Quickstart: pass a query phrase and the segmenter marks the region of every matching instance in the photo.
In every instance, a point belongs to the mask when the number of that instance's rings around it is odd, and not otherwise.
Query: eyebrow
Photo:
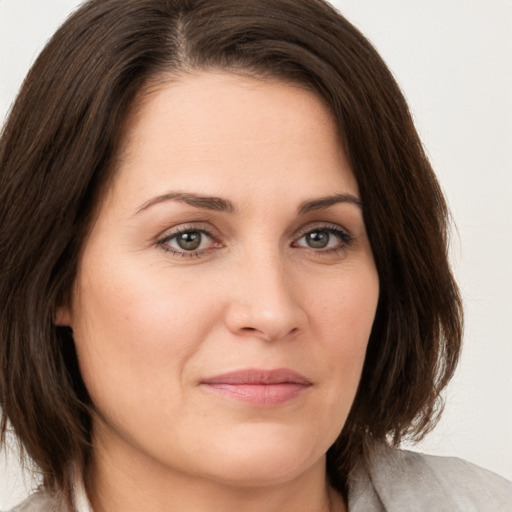
[[[205,196],[193,193],[183,192],[171,192],[157,196],[151,199],[146,202],[137,210],[136,214],[148,209],[154,205],[167,201],[172,200],[185,203],[197,208],[205,209],[219,212],[232,213],[237,213],[238,210],[234,204],[229,200],[214,196]],[[343,203],[352,204],[362,209],[362,203],[357,197],[350,194],[342,193],[302,202],[298,208],[298,213],[301,215],[314,211],[326,209],[336,204]]]
[[[336,204],[343,203],[353,204],[361,209],[363,208],[363,203],[356,196],[349,194],[342,193],[340,194],[336,194],[329,196],[308,201],[304,201],[298,208],[298,213],[302,215],[314,211],[326,209]]]
[[[193,193],[181,192],[170,192],[151,199],[143,204],[137,211],[137,214],[147,209],[156,204],[167,201],[172,200],[185,203],[197,208],[198,208],[228,213],[236,213],[237,209],[231,201],[221,198],[213,196],[204,196]]]

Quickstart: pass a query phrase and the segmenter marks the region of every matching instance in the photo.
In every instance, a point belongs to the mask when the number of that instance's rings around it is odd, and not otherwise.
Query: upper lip
[[[229,372],[222,374],[202,379],[200,383],[207,384],[250,385],[263,385],[282,384],[289,383],[307,386],[313,383],[304,376],[293,370],[284,368],[270,370],[256,369],[247,369]]]

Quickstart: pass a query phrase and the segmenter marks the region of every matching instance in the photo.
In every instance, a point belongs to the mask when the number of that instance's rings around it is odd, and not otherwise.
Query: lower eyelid
[[[161,247],[166,253],[170,253],[170,254],[179,258],[199,258],[204,255],[204,253],[209,249],[197,251],[180,251],[173,248],[162,245]]]

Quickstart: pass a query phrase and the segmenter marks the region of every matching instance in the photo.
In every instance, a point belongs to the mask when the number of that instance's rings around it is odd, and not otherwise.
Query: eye
[[[194,256],[199,255],[204,252],[219,245],[214,240],[212,236],[207,231],[200,229],[193,229],[185,228],[166,236],[157,243],[165,250],[179,256]]]
[[[325,226],[311,229],[305,233],[295,242],[295,246],[307,248],[326,252],[340,250],[352,242],[352,237],[345,231],[337,227]]]

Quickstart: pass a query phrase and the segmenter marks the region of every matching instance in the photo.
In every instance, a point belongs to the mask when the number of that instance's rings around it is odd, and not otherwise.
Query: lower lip
[[[214,384],[202,384],[209,390],[219,394],[251,405],[265,407],[277,406],[285,404],[292,401],[302,395],[311,386],[302,384],[294,383],[258,384],[232,384],[216,383]]]

